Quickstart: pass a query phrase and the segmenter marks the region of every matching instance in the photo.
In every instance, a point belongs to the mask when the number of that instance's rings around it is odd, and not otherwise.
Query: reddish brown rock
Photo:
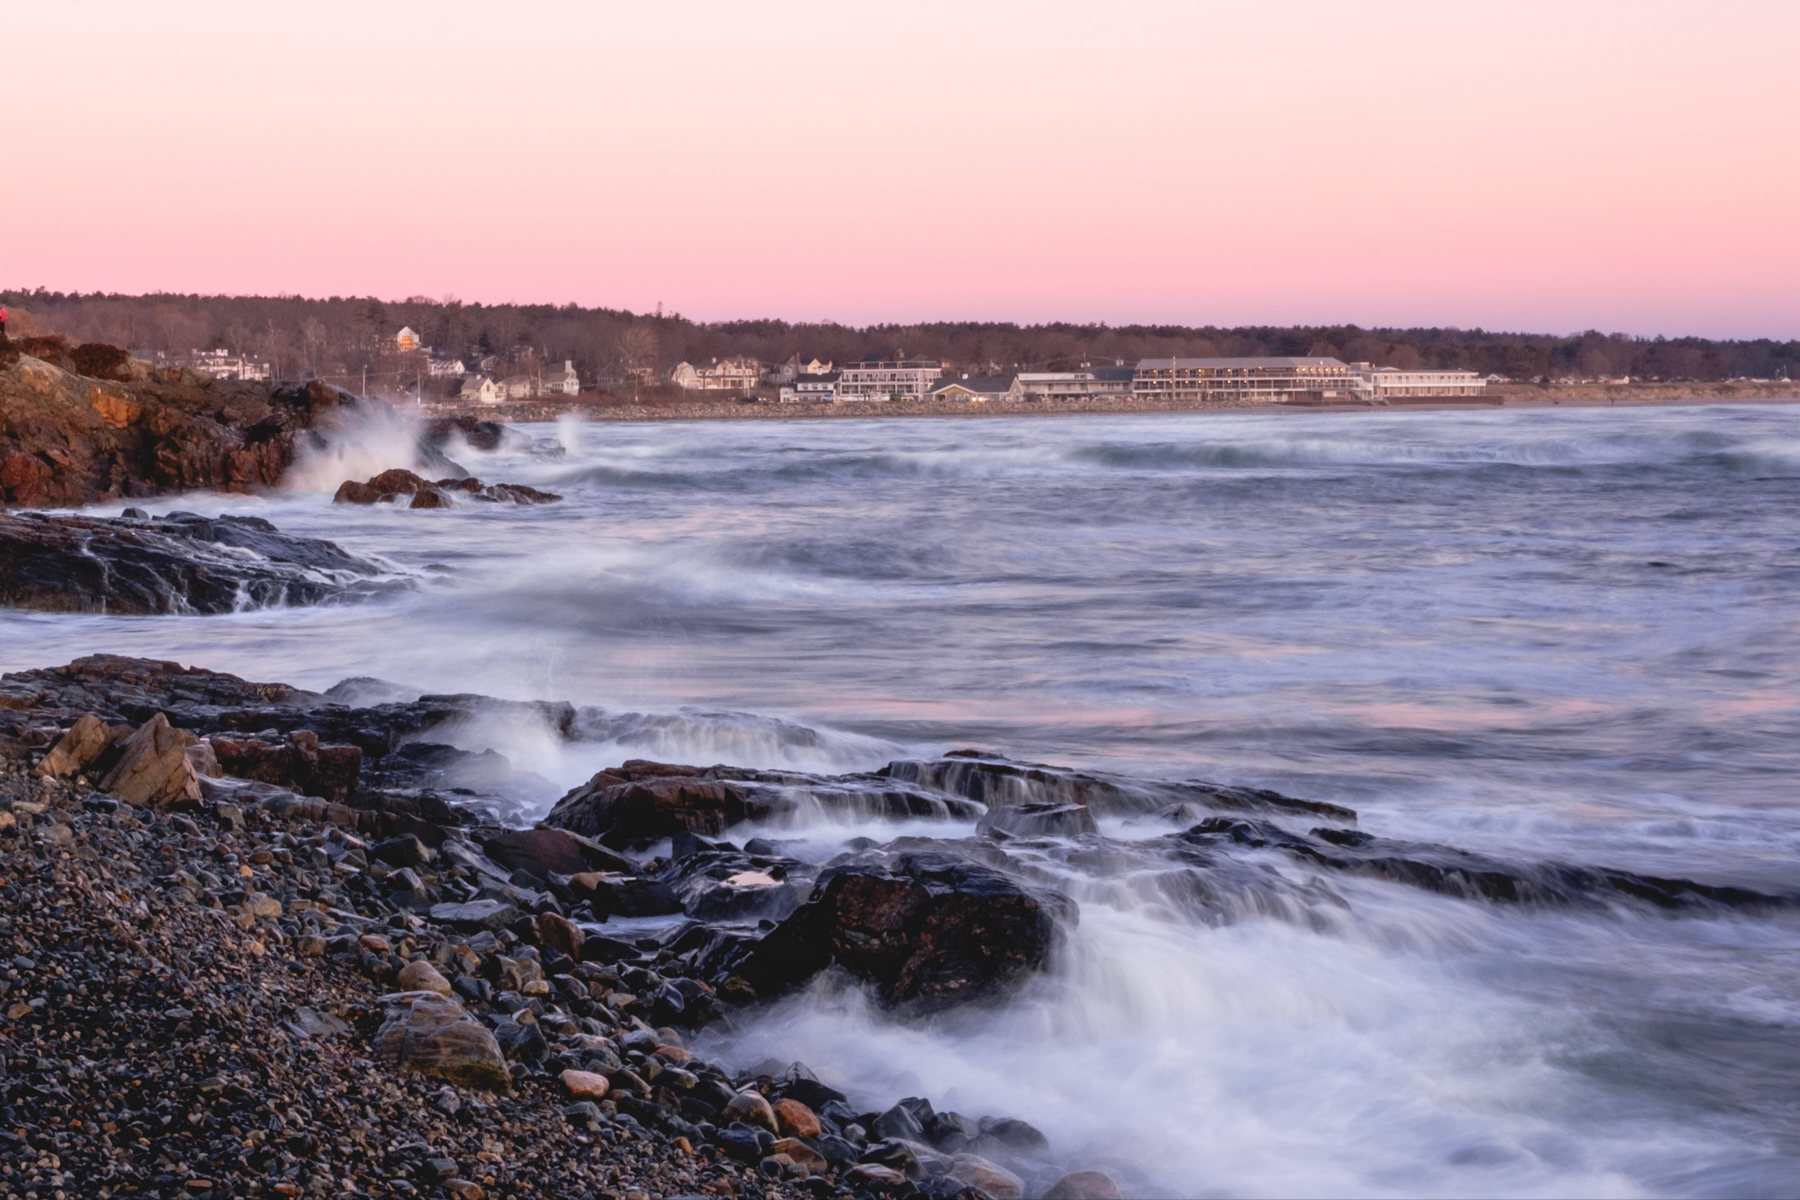
[[[560,1079],[569,1094],[579,1099],[599,1100],[606,1095],[610,1087],[607,1077],[596,1073],[575,1069],[566,1069],[561,1074]]]
[[[91,343],[71,350],[54,339],[31,339],[17,346],[25,353],[0,357],[0,506],[73,507],[167,492],[203,490],[247,491],[276,484],[311,431],[328,426],[344,408],[357,402],[347,393],[317,382],[300,387],[218,380],[189,370],[152,368],[132,361],[119,349]]]
[[[1024,1185],[1020,1177],[990,1161],[972,1154],[958,1154],[952,1160],[950,1176],[958,1181],[980,1189],[995,1200],[1021,1200],[1024,1193]]]
[[[822,1126],[816,1114],[806,1105],[794,1099],[785,1098],[776,1102],[773,1106],[780,1132],[784,1137],[817,1138],[822,1132]]]
[[[1115,1181],[1103,1172],[1085,1171],[1066,1175],[1053,1184],[1043,1195],[1042,1200],[1121,1200],[1121,1193]]]
[[[362,764],[363,751],[356,745],[322,745],[316,733],[296,730],[284,743],[266,743],[260,739],[216,734],[209,739],[215,756],[225,775],[274,784],[336,803],[344,803],[355,795]]]
[[[555,913],[542,913],[536,919],[536,931],[540,942],[571,958],[579,959],[585,938],[584,932],[572,922]]]
[[[687,832],[716,837],[729,824],[761,814],[743,792],[709,776],[703,769],[631,760],[620,767],[601,772],[559,800],[545,820],[545,824],[572,831],[614,846]]]
[[[369,505],[379,503],[398,503],[403,497],[410,496],[409,509],[451,508],[451,494],[464,494],[481,501],[538,504],[559,501],[560,496],[515,484],[500,484],[485,486],[476,478],[428,480],[409,470],[391,469],[362,482],[347,479],[334,494],[334,503]]]

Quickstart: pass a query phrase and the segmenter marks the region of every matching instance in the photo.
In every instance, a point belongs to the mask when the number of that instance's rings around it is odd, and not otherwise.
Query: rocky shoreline
[[[1330,880],[1365,875],[1481,902],[1546,906],[1648,906],[1676,913],[1791,908],[1794,898],[1562,863],[1522,863],[1368,835],[1337,805],[1194,781],[1150,782],[1008,761],[972,751],[842,777],[627,761],[563,795],[536,828],[521,827],[516,797],[546,794],[547,783],[495,754],[460,751],[449,740],[474,720],[531,720],[574,742],[605,722],[599,710],[462,695],[400,698],[374,680],[349,680],[324,695],[151,660],[95,656],[0,678],[0,926],[10,951],[0,997],[0,1194],[17,1195],[743,1196],[1097,1197],[1152,1194],[1131,1163],[1070,1161],[1020,1114],[941,1113],[924,1097],[870,1097],[820,1064],[702,1062],[689,1047],[696,1030],[730,1028],[821,978],[863,987],[899,1021],[1005,998],[1043,977],[1081,915],[1058,881],[1069,867],[1105,861],[1210,924],[1252,912],[1326,926],[1348,907]],[[738,843],[737,827],[804,806],[896,819],[930,815],[974,824],[973,836],[860,839],[824,862],[767,833]],[[1126,842],[1102,835],[1094,818],[1137,818],[1170,831]],[[1270,853],[1307,865],[1314,879],[1297,883],[1260,865]]]

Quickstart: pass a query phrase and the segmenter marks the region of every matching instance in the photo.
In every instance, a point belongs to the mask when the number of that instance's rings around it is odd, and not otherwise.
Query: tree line
[[[698,322],[679,316],[564,305],[481,304],[416,296],[400,301],[348,297],[63,294],[42,289],[0,292],[0,304],[13,311],[15,335],[56,334],[75,342],[102,342],[148,355],[224,349],[269,362],[279,379],[395,372],[393,335],[409,326],[440,356],[462,359],[471,369],[490,356],[499,375],[572,360],[586,384],[617,363],[666,371],[675,364],[744,355],[774,364],[798,356],[844,363],[872,353],[938,360],[974,373],[1134,363],[1144,357],[1327,356],[1388,366],[1468,369],[1518,380],[1623,377],[1687,381],[1791,378],[1800,365],[1800,341],[1645,338],[1591,331],[1569,335],[1434,328],[1392,329],[1353,326],[1235,327],[1053,323],[1027,326],[998,322],[847,325],[794,323],[774,319]]]

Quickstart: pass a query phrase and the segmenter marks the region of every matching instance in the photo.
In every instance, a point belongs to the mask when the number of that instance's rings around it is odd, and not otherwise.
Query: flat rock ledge
[[[58,612],[99,612],[123,615],[204,614],[360,600],[412,586],[390,568],[349,554],[331,541],[286,534],[262,518],[227,515],[208,517],[186,511],[152,519],[136,509],[118,518],[0,512],[0,606]]]

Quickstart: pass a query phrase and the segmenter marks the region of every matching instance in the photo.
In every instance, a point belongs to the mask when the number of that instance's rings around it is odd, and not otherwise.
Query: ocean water
[[[403,427],[368,427],[273,498],[192,497],[142,507],[256,514],[389,562],[419,586],[378,604],[202,617],[0,616],[0,669],[52,665],[97,650],[146,655],[314,688],[369,675],[412,689],[569,700],[605,709],[595,740],[573,746],[517,724],[460,731],[467,749],[494,748],[566,788],[627,756],[843,771],[960,746],[1138,775],[1265,786],[1358,809],[1364,830],[1536,861],[1553,859],[1800,895],[1800,406],[1658,409],[539,426],[496,454],[450,450],[477,475],[561,492],[562,505],[415,512],[330,506],[332,487],[408,457]],[[871,1106],[922,1093],[943,1109],[1020,1116],[1043,1128],[1063,1165],[1106,1167],[1141,1195],[1800,1195],[1800,921],[1794,917],[1504,909],[1369,880],[1328,880],[1342,904],[1323,922],[1247,912],[1225,922],[1185,918],[1125,879],[1066,873],[1083,918],[1052,970],[1004,1008],[900,1024],[834,979],[713,1036],[708,1049],[744,1062],[800,1059]],[[827,853],[854,835],[968,831],[820,820],[778,831]],[[1168,832],[1150,822],[1108,821],[1103,832],[1124,842]],[[1272,858],[1262,868],[1306,885],[1309,873]]]

